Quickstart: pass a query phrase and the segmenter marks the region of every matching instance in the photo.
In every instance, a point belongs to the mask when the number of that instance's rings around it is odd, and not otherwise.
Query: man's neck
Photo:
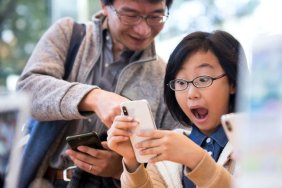
[[[113,46],[112,48],[114,61],[116,61],[120,59],[121,52],[122,53],[125,49],[125,47],[121,44],[116,41],[113,41]]]
[[[114,61],[118,61],[120,58],[121,53],[125,50],[125,46],[117,41],[112,37],[111,36],[112,44],[112,50]],[[103,24],[102,28],[105,29],[109,30],[108,31],[108,35],[111,35],[111,32],[108,26],[108,23],[107,18],[106,18],[103,23]]]

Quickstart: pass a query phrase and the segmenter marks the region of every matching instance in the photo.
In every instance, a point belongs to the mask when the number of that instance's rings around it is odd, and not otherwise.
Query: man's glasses
[[[227,75],[225,73],[216,77],[205,76],[201,76],[197,77],[191,81],[184,80],[182,79],[178,79],[172,80],[167,84],[172,90],[177,91],[182,91],[188,88],[189,84],[191,83],[197,88],[204,88],[208,87],[212,85],[213,81],[221,78]]]
[[[141,20],[143,20],[144,19],[148,25],[153,27],[155,26],[159,26],[163,25],[166,21],[168,17],[168,13],[167,15],[149,15],[145,16],[137,15],[131,15],[124,13],[122,13],[117,10],[112,6],[110,6],[119,18],[122,23],[128,25],[136,25],[140,24]]]

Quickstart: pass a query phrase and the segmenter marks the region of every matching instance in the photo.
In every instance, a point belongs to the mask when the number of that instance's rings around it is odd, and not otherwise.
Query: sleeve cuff
[[[64,97],[61,102],[61,112],[64,118],[69,119],[79,119],[86,118],[86,116],[88,116],[92,114],[93,113],[89,112],[80,113],[78,109],[78,106],[81,101],[86,94],[92,90],[100,87],[96,86],[81,84],[77,84],[72,87],[69,90]]]
[[[209,183],[213,178],[213,177],[217,175],[218,168],[216,163],[212,158],[206,151],[202,159],[195,169],[192,170],[192,171],[186,167],[185,168],[184,174],[197,185],[199,186],[208,185]]]
[[[135,186],[140,187],[146,182],[147,182],[148,176],[146,169],[144,165],[145,164],[140,164],[140,166],[135,170],[137,171],[131,172],[133,173],[128,172],[127,168],[124,163],[124,161],[122,161],[124,171],[123,172],[121,176],[121,179],[123,183],[128,184],[129,188],[131,186],[137,187]]]

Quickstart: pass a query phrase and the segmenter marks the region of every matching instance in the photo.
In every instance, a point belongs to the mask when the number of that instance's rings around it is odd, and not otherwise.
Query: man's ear
[[[104,3],[103,0],[100,0],[100,2],[103,14],[106,16],[108,15],[107,7]]]

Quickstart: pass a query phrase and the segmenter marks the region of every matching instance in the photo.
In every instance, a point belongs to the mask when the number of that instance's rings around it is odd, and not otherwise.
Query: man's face
[[[128,23],[124,20],[132,19],[136,20],[136,16],[149,16],[151,20],[151,18],[161,17],[165,15],[166,6],[164,1],[157,3],[152,4],[145,0],[115,0],[113,6],[105,6],[103,9],[105,13],[108,17],[108,26],[113,39],[114,45],[136,51],[143,50],[149,46],[152,42],[156,36],[163,28],[164,24],[151,24],[149,25],[145,19],[139,18],[139,21]]]

